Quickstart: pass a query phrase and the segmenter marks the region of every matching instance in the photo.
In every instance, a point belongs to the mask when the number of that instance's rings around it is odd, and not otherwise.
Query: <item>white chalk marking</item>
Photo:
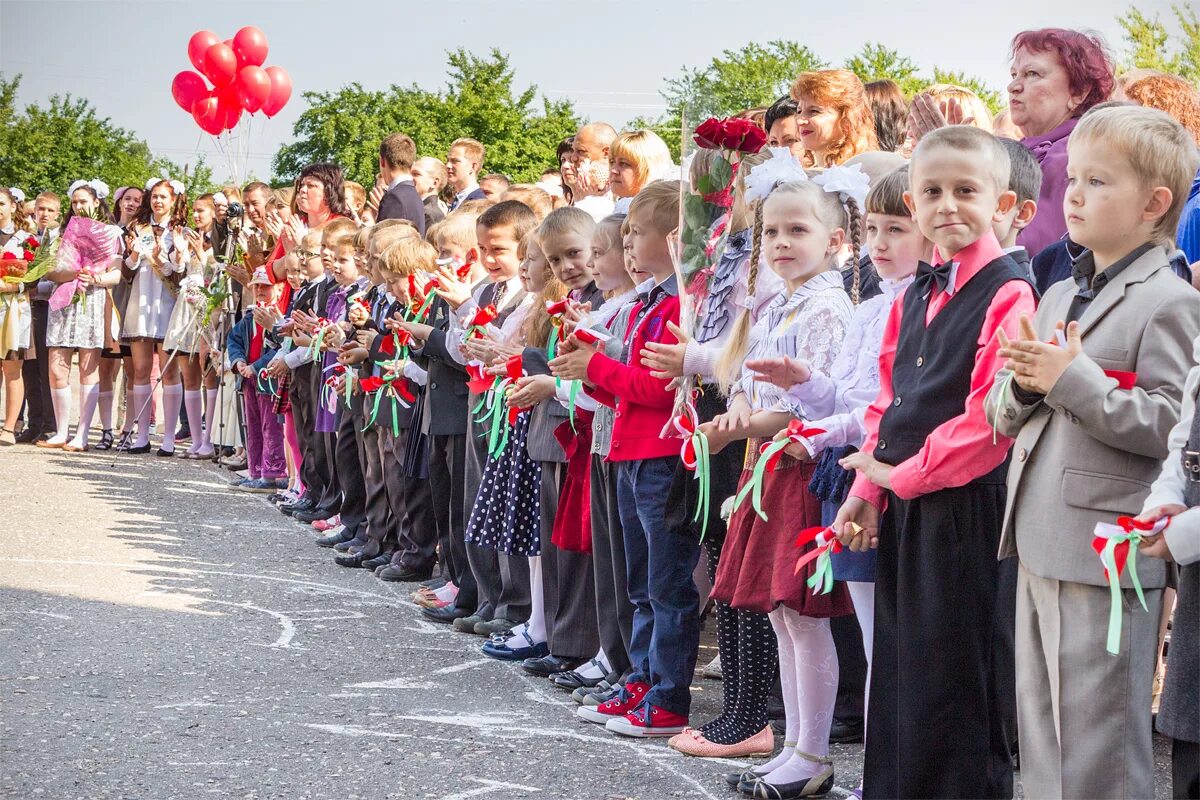
[[[421,682],[408,680],[401,678],[387,680],[343,685],[343,687],[351,689],[385,689],[408,690],[423,690],[435,688],[436,684],[432,682]]]
[[[465,800],[469,798],[506,790],[514,790],[528,792],[541,792],[538,788],[477,778],[469,777],[465,781],[482,784],[477,788],[444,796],[438,800]]]
[[[274,643],[264,646],[274,649],[293,649],[291,643],[296,633],[295,624],[289,616],[281,612],[264,608],[248,603],[234,603],[209,599],[205,599],[204,602],[215,603],[260,612],[273,617],[280,623],[282,629],[280,635]]]
[[[433,675],[442,675],[451,674],[471,669],[480,666],[495,663],[493,659],[486,658],[478,660],[470,661],[435,670]]]
[[[366,736],[391,739],[408,738],[420,738],[413,735],[394,732],[372,730],[358,726],[350,726],[331,724],[301,723],[306,727],[338,735],[360,737]]]
[[[73,618],[66,615],[49,612],[32,610],[8,609],[0,609],[0,614],[8,614],[12,615],[19,614],[23,614],[43,616],[61,620],[70,620]]]

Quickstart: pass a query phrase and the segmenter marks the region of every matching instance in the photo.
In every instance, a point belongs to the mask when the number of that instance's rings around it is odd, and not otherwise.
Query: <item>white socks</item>
[[[179,417],[184,394],[182,384],[163,384],[162,389],[164,414],[161,450],[168,452],[173,452],[176,432],[178,428]]]
[[[204,445],[202,430],[203,425],[202,402],[202,392],[198,390],[185,390],[183,394],[183,400],[189,426],[192,436],[192,443],[187,452],[191,454],[197,452]]]
[[[528,625],[528,633],[535,643],[547,641],[547,637],[544,602],[544,593],[542,581],[542,568],[540,556],[529,557],[531,600],[531,610]]]
[[[86,384],[80,386],[80,415],[75,437],[70,443],[72,447],[83,449],[87,446],[89,432],[94,414],[101,394],[98,384]],[[109,394],[111,403],[111,392]]]
[[[136,448],[148,445],[150,433],[150,421],[152,410],[152,388],[150,384],[134,385],[132,393],[132,406],[127,410],[127,414],[134,415],[137,425],[137,435],[133,446]]]
[[[787,740],[796,742],[795,752],[786,749],[769,763],[771,770],[762,779],[772,785],[794,783],[824,772],[826,766],[799,755],[797,751],[820,757],[827,755],[829,731],[832,721],[838,683],[838,662],[829,620],[805,617],[783,606],[769,614],[778,642],[781,677],[787,721]],[[794,695],[790,703],[788,697],[790,690]],[[762,773],[766,767],[755,770]]]
[[[869,702],[873,646],[874,600],[875,594],[875,583],[847,581],[846,584],[852,599],[856,615],[862,634],[863,644],[867,667],[864,695],[864,731],[869,709]]]
[[[69,432],[69,417],[71,401],[71,390],[69,386],[59,389],[51,388],[51,397],[56,426],[56,434],[49,439],[49,443],[59,445],[67,443]]]
[[[594,659],[579,667],[574,671],[584,679],[596,679],[605,677],[611,670],[603,649],[602,649],[595,655]],[[599,662],[599,668],[595,662]]]
[[[102,431],[111,431],[113,428],[114,391],[110,390],[107,391],[99,390],[99,414],[101,427]]]
[[[202,455],[211,455],[214,450],[212,442],[216,416],[216,411],[219,400],[219,387],[205,388],[205,402],[204,427],[201,444],[197,451]],[[193,429],[193,440],[195,441],[198,432]]]

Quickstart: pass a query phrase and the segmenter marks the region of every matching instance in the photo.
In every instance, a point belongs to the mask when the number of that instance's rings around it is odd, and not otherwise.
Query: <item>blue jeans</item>
[[[692,575],[699,558],[700,546],[697,540],[669,531],[665,524],[666,504],[677,460],[674,456],[618,463],[617,499],[625,543],[629,598],[634,607],[632,636],[629,653],[633,671],[627,680],[651,684],[647,701],[670,712],[686,715],[690,707],[690,686],[695,666],[699,635],[699,595]]]

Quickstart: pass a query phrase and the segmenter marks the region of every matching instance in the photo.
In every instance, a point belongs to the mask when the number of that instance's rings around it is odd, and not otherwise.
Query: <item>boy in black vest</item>
[[[1007,439],[995,436],[983,413],[983,401],[1001,364],[996,329],[1016,332],[1020,315],[1034,311],[1034,295],[1026,274],[1002,250],[991,227],[1011,211],[1016,198],[1009,184],[1010,157],[996,138],[980,129],[952,125],[925,136],[912,156],[910,190],[905,196],[923,234],[935,244],[935,266],[921,264],[916,280],[894,306],[886,324],[880,358],[881,391],[866,413],[867,438],[861,451],[841,462],[860,473],[833,526],[844,543],[855,550],[878,546],[875,649],[864,773],[864,797],[1012,797],[1011,733],[1000,710],[1013,692],[1011,616],[999,612],[1013,599],[1000,597],[997,554],[1004,504]]]

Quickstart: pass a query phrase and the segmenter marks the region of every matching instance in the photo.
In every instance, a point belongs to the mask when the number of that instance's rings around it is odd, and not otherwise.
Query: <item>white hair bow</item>
[[[229,204],[226,195],[222,192],[218,191],[212,195],[213,201],[218,204]]]
[[[841,202],[845,204],[848,199],[853,199],[861,211],[865,206],[865,200],[870,188],[870,178],[862,169],[861,164],[855,164],[848,166],[833,166],[811,179],[826,192],[837,193]]]
[[[25,201],[26,197],[23,191],[15,187],[9,187],[9,191],[16,203],[22,203]]]
[[[99,200],[105,199],[109,194],[109,188],[106,183],[98,179],[94,179],[87,181],[80,179],[72,183],[68,190],[68,195],[72,194],[78,189],[84,187],[90,188]]]
[[[160,177],[156,177],[149,180],[145,185],[144,192],[150,192],[154,186],[161,182],[167,182],[171,187],[174,193],[177,195],[183,194],[185,190],[185,186],[178,180],[168,180]]]
[[[802,166],[786,147],[770,147],[771,158],[759,165],[754,167],[745,178],[745,197],[748,202],[764,200],[780,183],[808,181],[807,174]]]

